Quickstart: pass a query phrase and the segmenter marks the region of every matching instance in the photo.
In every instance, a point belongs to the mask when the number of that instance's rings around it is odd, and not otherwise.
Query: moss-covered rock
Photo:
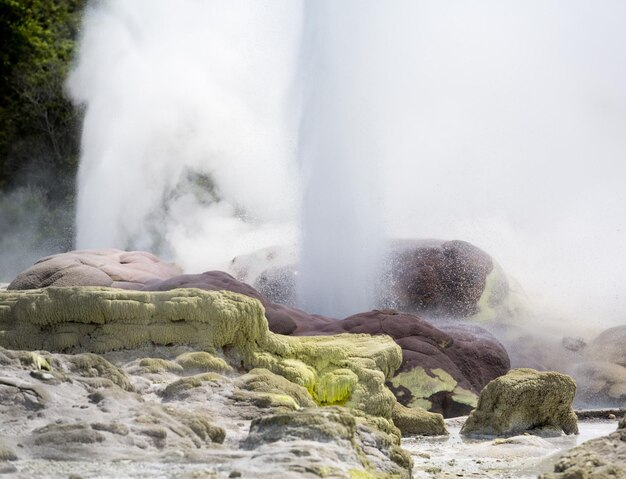
[[[88,353],[84,353],[66,357],[70,365],[71,371],[83,377],[96,379],[96,381],[89,381],[89,384],[96,387],[107,387],[111,385],[115,385],[127,391],[132,391],[133,387],[125,373],[119,368],[115,366],[99,355]]]
[[[461,430],[461,434],[486,435],[512,435],[534,430],[561,430],[567,434],[578,433],[577,418],[573,410],[572,405],[576,389],[575,383],[571,377],[557,372],[540,372],[530,369],[523,368],[512,370],[507,374],[492,381],[484,388],[479,397],[477,408],[470,415]]]
[[[443,435],[448,434],[442,415],[429,412],[421,408],[408,408],[399,403],[394,406],[392,419],[395,424],[399,428],[403,436],[414,435]]]
[[[225,378],[215,373],[205,373],[197,375],[182,378],[168,384],[161,393],[161,394],[164,399],[171,400],[183,395],[188,391],[195,388],[201,387],[204,383],[211,382],[217,383],[223,381]]]
[[[164,372],[180,373],[184,373],[184,368],[178,363],[173,361],[160,358],[144,358],[139,361],[138,366],[145,372],[156,374]]]
[[[86,351],[98,353],[122,349],[132,349],[151,344],[160,345],[187,344],[202,349],[220,348],[227,344],[242,347],[267,334],[267,324],[260,306],[256,301],[234,293],[205,291],[186,289],[163,292],[143,292],[93,287],[49,288],[41,290],[8,292],[0,294],[0,327],[3,331],[2,346],[14,349],[41,349],[58,352],[73,352]]]
[[[176,359],[176,363],[182,368],[185,373],[194,372],[212,372],[223,373],[230,372],[234,369],[223,359],[204,351],[199,351],[197,352],[189,352],[179,355]]]
[[[42,290],[0,292],[0,346],[24,349],[44,349],[63,352],[100,352],[136,348],[147,345],[188,345],[200,350],[222,352],[233,363],[249,369],[261,366],[307,389],[315,401],[321,405],[341,404],[374,415],[390,418],[396,398],[384,385],[401,363],[401,350],[390,337],[359,334],[312,337],[289,337],[270,333],[261,302],[236,293],[186,289],[156,292],[130,291],[94,287],[50,288]],[[181,359],[186,365],[203,363],[198,356],[185,356]],[[86,364],[83,369],[100,371],[95,364],[93,368]],[[205,355],[203,365],[211,364]],[[87,356],[87,363],[95,358]],[[108,378],[115,382],[114,375]]]
[[[282,406],[291,409],[300,409],[306,407],[314,407],[316,404],[307,389],[288,380],[265,369],[258,368],[251,371],[237,380],[236,384],[237,388],[233,393],[232,397],[236,400],[250,402],[259,407],[278,407]]]

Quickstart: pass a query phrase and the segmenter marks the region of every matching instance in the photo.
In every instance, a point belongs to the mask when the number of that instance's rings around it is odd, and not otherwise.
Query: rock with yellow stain
[[[291,337],[274,334],[269,331],[263,308],[259,301],[236,293],[186,289],[157,292],[129,291],[97,287],[51,288],[40,290],[0,292],[0,346],[15,349],[42,349],[59,352],[102,352],[137,348],[148,345],[189,345],[200,351],[218,351],[228,357],[233,364],[240,364],[250,369],[260,366],[307,389],[317,403],[323,405],[341,404],[373,415],[391,418],[395,397],[384,384],[401,364],[401,350],[389,337],[358,334],[314,337]],[[216,362],[191,355],[176,359],[183,368]]]
[[[577,417],[573,410],[572,405],[577,385],[570,376],[555,372],[541,372],[527,368],[513,369],[507,374],[490,382],[481,392],[477,407],[470,415],[461,430],[461,434],[472,435],[514,435],[529,431],[549,430],[574,434],[578,434]]]
[[[447,400],[458,404],[460,408],[465,406],[471,409],[476,407],[478,396],[471,391],[460,386],[456,380],[448,373],[441,368],[437,368],[428,372],[423,367],[417,367],[411,370],[399,373],[392,378],[390,382],[397,394],[401,396],[403,391],[409,390],[409,397],[406,406],[411,407],[422,408],[430,411],[433,407],[433,401],[445,396]]]
[[[391,336],[402,349],[403,358],[401,367],[387,384],[402,404],[409,407],[416,406],[451,417],[467,414],[475,407],[478,393],[489,381],[507,372],[510,366],[508,355],[503,346],[489,333],[477,325],[454,322],[433,324],[415,315],[391,310],[376,310],[357,314],[340,321],[331,322],[318,329],[320,334],[348,332]]]

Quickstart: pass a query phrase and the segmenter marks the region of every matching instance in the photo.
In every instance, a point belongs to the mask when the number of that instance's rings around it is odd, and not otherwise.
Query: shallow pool
[[[446,425],[450,433],[450,436],[405,438],[402,445],[413,455],[415,465],[413,472],[415,479],[456,477],[536,479],[539,473],[552,471],[554,461],[562,452],[590,439],[608,434],[616,430],[618,421],[600,420],[579,420],[580,435],[549,437],[540,437],[532,435],[524,435],[507,438],[487,439],[470,439],[460,436],[459,432],[465,418],[446,419]]]

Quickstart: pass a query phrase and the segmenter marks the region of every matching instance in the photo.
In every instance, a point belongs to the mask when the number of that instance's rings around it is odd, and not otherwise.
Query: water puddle
[[[575,436],[541,437],[530,435],[524,435],[507,438],[487,439],[470,439],[460,436],[459,432],[465,418],[458,418],[445,421],[450,434],[446,437],[418,437],[403,439],[403,445],[413,456],[415,466],[413,472],[415,479],[426,479],[456,477],[487,478],[536,479],[539,473],[552,471],[555,456],[585,441],[614,432],[617,426],[617,421],[601,420],[589,420],[579,421],[580,434]]]

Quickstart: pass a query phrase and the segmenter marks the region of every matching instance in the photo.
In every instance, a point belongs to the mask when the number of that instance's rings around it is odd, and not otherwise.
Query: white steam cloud
[[[86,16],[78,63],[69,83],[73,96],[86,106],[77,221],[79,247],[136,247],[167,253],[191,272],[221,266],[233,256],[277,243],[294,243],[299,222],[300,178],[297,139],[321,135],[319,127],[334,127],[321,154],[336,151],[340,163],[364,122],[375,151],[348,163],[343,180],[371,178],[370,196],[356,201],[356,205],[378,204],[382,219],[368,227],[381,235],[469,240],[493,255],[545,312],[571,323],[580,318],[588,327],[626,322],[626,54],[626,4],[619,0],[530,0],[346,2],[343,14],[314,20],[327,40],[327,60],[348,62],[329,72],[322,63],[316,72],[304,68],[302,37],[311,11],[297,1],[118,1],[95,2]],[[299,93],[319,77],[328,84],[319,90],[325,115],[299,129],[302,113]],[[363,11],[377,11],[364,23]]]
[[[86,14],[77,66],[69,80],[70,91],[77,101],[86,105],[80,170],[77,221],[77,244],[79,248],[112,247],[147,249],[172,256],[191,272],[222,265],[238,253],[283,241],[295,229],[287,223],[295,217],[297,184],[292,161],[294,135],[287,102],[299,26],[299,7],[288,0],[216,2],[149,0],[132,1],[118,0],[94,3]]]

